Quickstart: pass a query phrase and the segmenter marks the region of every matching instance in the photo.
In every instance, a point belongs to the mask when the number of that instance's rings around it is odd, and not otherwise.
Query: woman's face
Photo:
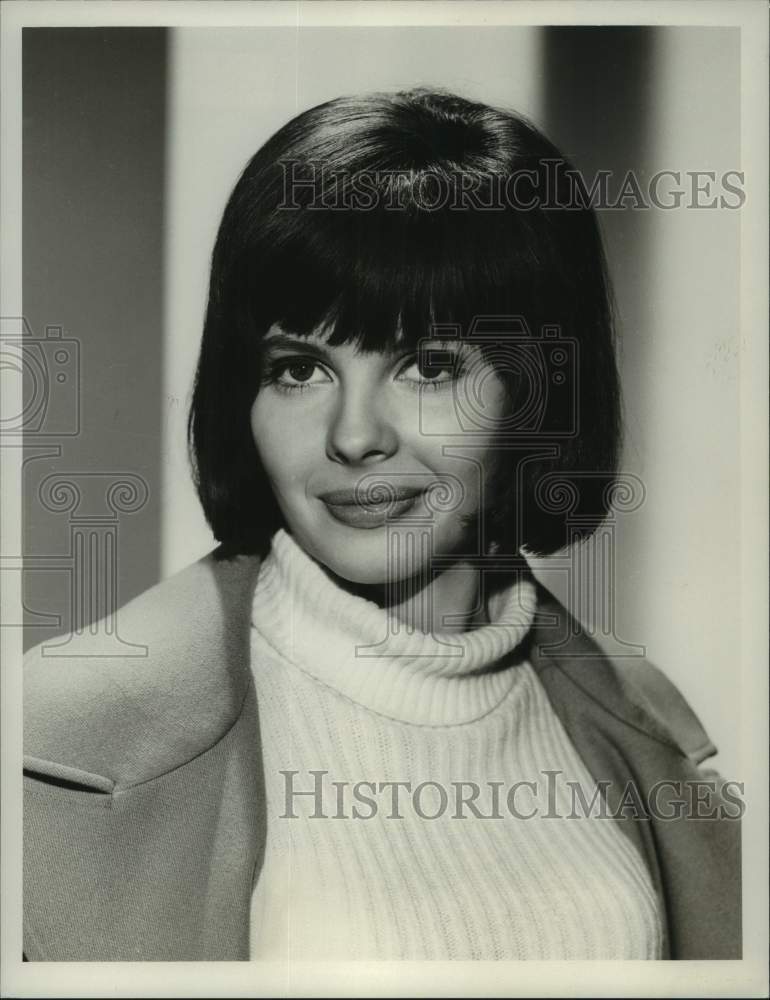
[[[380,584],[409,578],[426,569],[431,556],[475,553],[474,534],[468,535],[467,520],[479,511],[490,474],[495,423],[504,414],[503,382],[477,349],[461,340],[423,342],[418,353],[396,344],[388,353],[359,353],[353,345],[329,346],[321,331],[301,338],[273,325],[266,335],[262,346],[264,377],[250,413],[255,444],[288,528],[299,544],[313,557],[343,579],[362,584]]]

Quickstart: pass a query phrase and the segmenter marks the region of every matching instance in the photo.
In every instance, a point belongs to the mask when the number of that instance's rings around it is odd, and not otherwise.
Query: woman
[[[692,789],[704,787],[698,764],[716,751],[679,693],[648,663],[616,668],[529,572],[525,554],[549,554],[592,533],[608,510],[618,450],[619,400],[607,282],[596,219],[575,197],[575,176],[556,149],[522,118],[450,95],[418,91],[331,101],[298,116],[272,137],[249,162],[228,201],[214,250],[208,307],[190,418],[190,439],[198,493],[220,548],[130,603],[121,612],[121,633],[149,646],[145,661],[88,658],[88,639],[70,666],[51,668],[37,649],[26,660],[25,951],[30,959],[304,959],[720,958],[740,955],[736,802],[715,782],[706,786],[710,819],[693,820]],[[561,488],[579,495],[578,527],[548,498]]]

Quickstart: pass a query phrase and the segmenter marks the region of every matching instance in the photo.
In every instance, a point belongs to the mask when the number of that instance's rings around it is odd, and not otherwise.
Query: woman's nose
[[[343,388],[339,394],[336,408],[331,421],[327,438],[327,454],[331,460],[341,463],[355,465],[376,463],[396,452],[398,439],[396,431],[380,393],[368,383],[362,382],[356,385]]]

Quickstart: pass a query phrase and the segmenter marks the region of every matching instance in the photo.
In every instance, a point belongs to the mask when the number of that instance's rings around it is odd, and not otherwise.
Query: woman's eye
[[[414,382],[419,385],[433,387],[446,386],[457,380],[459,373],[459,360],[453,352],[435,350],[423,351],[414,358],[412,362],[402,370],[401,377],[407,381]]]
[[[314,360],[305,358],[292,358],[275,362],[271,367],[269,381],[283,389],[290,390],[301,390],[309,386],[331,381],[327,373]]]

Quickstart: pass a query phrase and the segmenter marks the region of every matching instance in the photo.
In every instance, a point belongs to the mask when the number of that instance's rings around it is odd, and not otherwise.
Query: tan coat
[[[220,561],[213,553],[126,604],[117,617],[122,639],[148,646],[147,657],[89,657],[89,635],[80,638],[71,658],[45,657],[38,646],[25,656],[24,952],[29,960],[248,960],[250,898],[264,852],[266,825],[256,703],[249,662],[250,609],[258,562],[255,556]],[[548,591],[538,585],[539,615],[531,637],[530,660],[573,743],[615,813],[632,783],[636,801],[649,804],[657,782],[668,781],[656,803],[671,816],[675,799],[705,776],[697,765],[716,752],[694,714],[674,686],[651,663],[631,658],[624,667],[609,660]],[[685,959],[740,958],[740,824],[735,819],[665,818],[653,808],[648,818],[613,818],[642,851],[666,912],[666,946],[669,957]],[[731,806],[721,791],[710,805]]]

